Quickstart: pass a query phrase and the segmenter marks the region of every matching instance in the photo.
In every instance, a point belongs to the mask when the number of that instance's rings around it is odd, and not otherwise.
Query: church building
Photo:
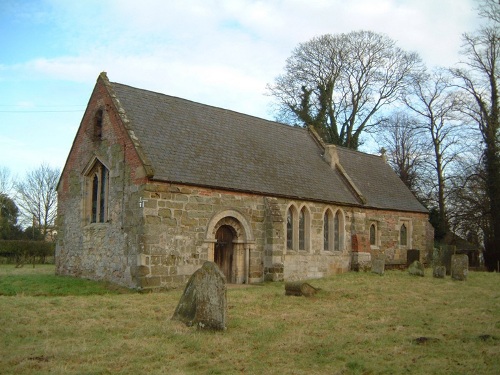
[[[215,262],[225,275],[228,283],[256,283],[266,281],[289,281],[319,278],[370,266],[371,259],[383,257],[387,265],[405,264],[407,251],[411,249],[429,250],[433,243],[432,229],[428,221],[428,213],[388,165],[384,156],[372,155],[324,143],[313,128],[294,127],[243,114],[109,81],[105,73],[100,73],[66,162],[58,187],[58,234],[56,252],[56,270],[58,274],[108,281],[132,288],[143,289],[173,288],[184,285],[192,274],[207,260]]]

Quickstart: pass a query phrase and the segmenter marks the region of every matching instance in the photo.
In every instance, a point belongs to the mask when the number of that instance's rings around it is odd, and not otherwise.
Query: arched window
[[[329,212],[327,211],[324,216],[324,223],[323,221],[324,227],[324,233],[323,231],[324,237],[324,249],[325,251],[329,251],[330,249],[330,234],[329,221],[330,223],[329,216]]]
[[[370,237],[370,245],[375,246],[376,244],[376,226],[373,222],[370,226],[369,239]]]
[[[299,214],[299,250],[305,250],[305,213],[304,208],[302,208]]]
[[[294,215],[293,212],[292,207],[290,207],[287,212],[287,218],[286,237],[287,249],[292,250],[293,248],[293,237],[294,233],[293,229],[294,223],[293,225],[294,220],[293,219]]]
[[[340,242],[341,244],[340,237],[341,233],[340,232],[340,222],[341,220],[339,211],[338,210],[335,214],[334,219],[334,250],[336,251],[340,251]]]
[[[403,223],[400,228],[400,245],[403,246],[407,246],[408,243],[407,228],[406,224]]]
[[[103,164],[96,160],[93,167],[92,167],[87,175],[89,191],[88,195],[89,199],[87,206],[89,209],[91,223],[103,223],[107,221],[108,183],[108,179],[109,173],[107,169]]]
[[[287,209],[286,232],[286,245],[288,250],[309,250],[310,246],[309,244],[310,232],[310,216],[309,212],[305,206],[299,211],[293,204]]]

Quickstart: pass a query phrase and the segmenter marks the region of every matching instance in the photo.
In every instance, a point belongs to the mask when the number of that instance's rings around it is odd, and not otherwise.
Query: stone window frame
[[[323,213],[323,221],[322,219],[323,227],[322,233],[323,235],[323,243],[322,252],[331,254],[336,253],[340,253],[344,252],[345,248],[345,215],[344,211],[340,208],[334,209],[328,206]],[[328,221],[328,246],[325,245],[325,217]]]
[[[309,208],[305,204],[300,207],[298,218],[298,244],[298,250],[303,251],[310,252],[311,248],[311,214]],[[303,223],[300,222],[303,217]]]
[[[405,249],[411,249],[412,247],[412,234],[413,230],[412,226],[412,222],[410,218],[400,218],[398,222],[397,230],[398,242],[400,248]],[[406,244],[402,243],[402,231],[403,225],[406,229]]]
[[[332,208],[327,207],[323,214],[323,251],[328,252],[333,252],[334,236],[334,217]]]
[[[380,246],[380,235],[379,222],[375,220],[370,220],[369,223],[368,236],[371,250],[372,249],[378,249]],[[374,229],[373,238],[372,235],[372,227]]]
[[[109,222],[108,204],[109,200],[109,169],[99,158],[94,157],[85,169],[83,175],[85,181],[84,186],[84,219],[87,224],[103,224]]]
[[[344,211],[340,208],[339,208],[334,211],[333,219],[334,223],[333,225],[334,229],[334,236],[333,251],[342,253],[345,249],[345,215]],[[338,219],[338,224],[335,223]]]
[[[298,206],[294,203],[291,203],[287,208],[286,212],[285,229],[286,236],[285,237],[285,245],[286,251],[309,252],[311,251],[311,213],[309,207],[305,204]],[[303,229],[300,228],[300,218],[303,214]]]

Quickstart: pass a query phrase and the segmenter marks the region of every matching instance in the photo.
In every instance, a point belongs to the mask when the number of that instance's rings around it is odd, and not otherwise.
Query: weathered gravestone
[[[384,274],[385,266],[385,260],[380,258],[379,258],[372,260],[372,267],[371,269],[372,273],[375,273],[379,275],[383,275]]]
[[[190,277],[183,294],[173,315],[172,319],[184,322],[188,326],[196,325],[198,329],[219,330],[225,330],[227,317],[226,280],[224,275],[214,262],[207,262]]]
[[[446,267],[444,266],[434,266],[433,271],[433,277],[438,278],[445,278],[446,272]]]
[[[468,270],[468,266],[469,260],[467,254],[455,254],[451,256],[451,275],[452,279],[456,280],[465,281],[467,278]]]
[[[408,270],[409,274],[415,276],[419,276],[423,277],[424,275],[424,267],[422,263],[421,262],[416,260],[417,261],[412,262],[408,268]]]
[[[407,266],[409,266],[415,261],[420,261],[420,250],[416,249],[411,249],[407,251]]]

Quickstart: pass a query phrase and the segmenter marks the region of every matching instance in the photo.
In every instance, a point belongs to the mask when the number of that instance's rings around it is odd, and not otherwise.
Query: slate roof
[[[322,156],[324,149],[311,132],[303,128],[289,126],[243,114],[117,83],[109,83],[129,122],[128,126],[134,133],[142,150],[152,166],[154,180],[182,183],[274,196],[281,196],[299,199],[404,211],[427,212],[381,157],[337,147],[340,163],[351,180],[361,192],[366,200],[364,204],[340,170],[331,167]]]

